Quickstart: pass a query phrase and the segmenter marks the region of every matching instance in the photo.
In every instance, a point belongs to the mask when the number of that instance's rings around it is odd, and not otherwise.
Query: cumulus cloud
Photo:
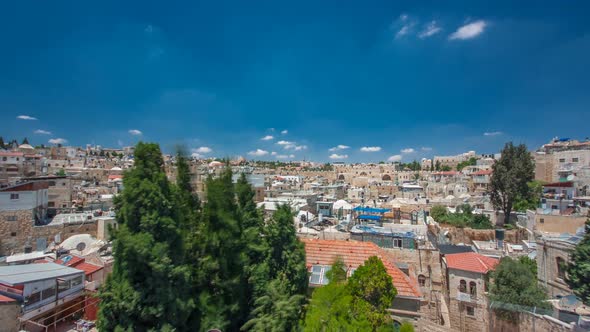
[[[199,154],[204,154],[212,152],[212,148],[203,146],[196,149],[193,149],[192,151]]]
[[[127,132],[130,132],[128,133],[134,136],[138,136],[143,134],[142,133],[140,130],[135,129],[131,129]]]
[[[360,151],[365,152],[377,152],[381,150],[381,147],[375,146],[371,147],[362,147],[360,150]]]
[[[262,156],[268,155],[269,152],[261,149],[256,149],[256,150],[248,152],[248,155],[255,156],[259,157]]]
[[[272,156],[276,156],[277,154],[277,152],[273,151],[271,153]]]
[[[270,140],[273,140],[274,138],[272,135],[268,135],[263,137],[260,139],[266,141]]]
[[[25,120],[38,120],[37,118],[27,115],[20,115],[16,117],[18,118],[16,119]]]
[[[60,138],[53,138],[55,139],[50,139],[48,142],[51,144],[64,144],[68,142],[66,139]]]
[[[406,148],[399,151],[402,152],[400,153],[407,154],[414,153],[416,151],[412,148]]]
[[[442,29],[441,27],[437,25],[437,21],[433,20],[420,32],[418,36],[422,39],[430,37],[440,32]]]
[[[347,159],[348,157],[348,155],[344,154],[338,154],[334,153],[329,156],[330,159],[336,160]]]
[[[432,148],[430,147],[421,147],[421,150],[424,151],[432,151]]]
[[[504,134],[500,131],[495,131],[493,132],[484,132],[483,136],[496,136]]]
[[[296,151],[306,150],[308,147],[305,145],[296,145],[292,147],[287,147],[286,145],[285,149],[291,149],[291,148],[295,150]]]
[[[402,160],[402,156],[400,155],[393,155],[388,158],[389,163],[390,162],[398,162]]]
[[[333,152],[346,149],[348,149],[351,147],[344,145],[338,145],[334,147],[329,149],[330,152]]]
[[[307,146],[305,145],[297,145],[297,143],[296,142],[288,141],[280,140],[282,141],[278,141],[276,144],[283,146],[284,149],[287,150],[293,150],[298,151],[307,149]]]
[[[284,146],[290,145],[294,145],[295,144],[294,142],[281,140],[282,141],[278,141],[276,144]]]
[[[284,135],[288,134],[288,130],[285,130],[281,131],[281,134]]]
[[[39,129],[34,131],[35,134],[45,135],[49,135],[53,134],[49,131]]]
[[[479,21],[472,22],[464,25],[460,27],[453,33],[449,37],[450,40],[457,40],[455,39],[464,40],[471,39],[476,37],[483,33],[487,25],[487,23],[483,20],[477,20]]]

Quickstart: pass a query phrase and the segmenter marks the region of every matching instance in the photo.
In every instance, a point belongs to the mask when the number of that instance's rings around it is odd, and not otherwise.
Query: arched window
[[[420,274],[418,277],[418,280],[420,287],[424,287],[426,283],[426,277],[424,275]]]
[[[559,279],[565,280],[566,272],[565,274],[566,267],[566,263],[564,259],[560,257],[557,257],[556,259],[557,271],[557,275]]]
[[[467,285],[465,280],[462,279],[460,280],[459,291],[463,293],[467,293]]]
[[[473,296],[473,298],[477,297],[477,287],[475,282],[473,281],[472,280],[469,284],[469,292],[472,298]]]
[[[390,175],[386,174],[382,177],[383,182],[384,181],[391,181],[391,179]]]

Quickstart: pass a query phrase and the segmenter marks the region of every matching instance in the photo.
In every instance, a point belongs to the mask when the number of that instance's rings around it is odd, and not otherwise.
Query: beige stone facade
[[[14,302],[0,303],[0,332],[15,332],[19,331],[19,323],[18,318],[21,313],[21,308],[17,301]]]
[[[569,257],[576,244],[564,240],[566,239],[546,238],[537,239],[537,267],[539,283],[546,288],[550,298],[554,298],[558,295],[570,295],[572,292],[564,281],[565,277],[565,270],[564,266],[569,262]]]
[[[451,327],[456,331],[488,331],[489,321],[489,316],[487,294],[487,288],[484,274],[454,269],[449,269],[448,274],[448,298]]]

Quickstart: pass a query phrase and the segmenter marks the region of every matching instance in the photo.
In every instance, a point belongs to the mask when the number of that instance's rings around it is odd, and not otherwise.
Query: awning
[[[361,215],[357,216],[357,219],[366,220],[375,220],[380,221],[382,217],[377,215]]]

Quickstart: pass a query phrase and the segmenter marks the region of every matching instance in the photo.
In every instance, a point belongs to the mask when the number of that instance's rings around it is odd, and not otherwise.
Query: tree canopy
[[[304,331],[393,331],[393,324],[386,310],[390,308],[397,293],[392,281],[380,259],[374,255],[361,265],[347,281],[345,278],[344,265],[338,258],[334,263],[328,275],[329,284],[314,291],[306,315],[304,325]]]
[[[547,309],[551,306],[547,301],[547,295],[545,289],[537,283],[537,275],[534,275],[530,264],[504,256],[491,274],[493,281],[490,291],[490,300],[496,302],[495,310],[499,317],[509,321],[516,321],[518,317],[518,312],[524,307],[531,311],[536,307],[540,309]]]
[[[501,158],[492,166],[493,170],[492,176],[490,182],[489,190],[491,201],[495,208],[504,212],[504,220],[498,220],[498,224],[502,225],[509,222],[511,213],[515,202],[518,198],[527,198],[531,196],[531,189],[528,184],[533,180],[534,174],[534,166],[529,152],[524,144],[514,146],[512,142],[508,142],[501,152]]]
[[[590,215],[585,224],[585,234],[581,242],[579,242],[570,257],[570,263],[567,267],[566,281],[569,286],[577,297],[586,305],[590,305]]]

